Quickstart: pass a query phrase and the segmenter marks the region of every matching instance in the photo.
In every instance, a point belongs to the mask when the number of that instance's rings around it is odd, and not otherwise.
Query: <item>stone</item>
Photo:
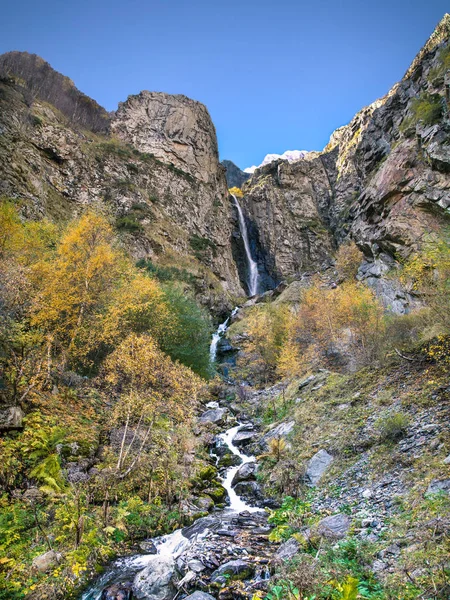
[[[435,493],[446,492],[450,494],[450,479],[446,479],[444,480],[433,480],[430,484],[427,489],[428,494],[432,493],[434,494]]]
[[[255,440],[258,435],[256,431],[241,430],[237,432],[232,441],[233,444],[237,446],[243,446],[247,445],[254,440]]]
[[[40,489],[35,487],[31,487],[24,491],[23,495],[22,496],[23,500],[24,500],[33,504],[33,503],[37,503],[42,502],[44,498],[44,494]]]
[[[189,569],[190,569],[196,573],[199,573],[205,570],[205,565],[199,560],[195,559],[188,561],[188,565]]]
[[[155,545],[152,540],[147,540],[139,543],[139,547],[141,550],[147,554],[157,554],[157,549]]]
[[[334,458],[324,449],[320,449],[310,460],[308,463],[305,476],[305,479],[308,484],[312,486],[316,486],[331,464]]]
[[[252,501],[258,501],[263,499],[263,496],[260,485],[255,481],[241,481],[234,486],[234,489],[237,495],[245,499]]]
[[[270,441],[274,439],[284,439],[293,431],[295,424],[295,420],[283,422],[274,427],[264,434],[259,442],[259,446],[264,450],[267,450],[269,445]]]
[[[204,412],[199,418],[199,422],[204,424],[208,423],[212,423],[217,425],[223,423],[224,420],[227,413],[227,409],[223,408],[218,408],[214,409],[210,409]]]
[[[300,550],[300,544],[295,538],[291,538],[282,544],[281,544],[274,556],[274,559],[278,561],[284,561],[289,560],[295,556]]]
[[[187,596],[186,596],[184,600],[215,600],[215,598],[211,595],[205,592],[201,591],[195,591],[195,592]]]
[[[16,406],[3,407],[5,408],[0,407],[0,430],[8,430],[21,429],[23,426],[23,422],[24,414],[21,408]]]
[[[211,510],[214,506],[214,502],[212,498],[208,495],[204,495],[194,499],[193,502],[197,508],[203,512],[207,512]]]
[[[174,585],[173,580],[175,573],[175,562],[172,556],[156,555],[151,561],[148,566],[137,574],[134,579],[132,588],[134,596],[138,600],[172,600],[176,593],[176,589]]]
[[[55,568],[61,559],[61,555],[52,550],[38,556],[33,559],[32,564],[32,569],[40,573],[46,573]]]
[[[443,461],[444,464],[449,465],[450,465],[450,455],[448,455]]]
[[[298,388],[299,392],[301,390],[314,381],[315,381],[316,377],[315,375],[312,375],[303,380],[299,383]]]
[[[319,521],[317,528],[318,532],[324,537],[332,539],[341,539],[346,535],[350,527],[351,521],[350,516],[341,513],[336,515],[332,515]]]
[[[103,590],[101,595],[100,600],[132,600],[132,586],[131,582],[127,583],[122,583],[114,584]]]
[[[217,570],[212,573],[211,577],[211,581],[216,581],[220,577],[224,577],[228,576],[232,580],[242,580],[249,579],[253,574],[255,570],[254,566],[242,560],[241,559],[230,561],[220,566]]]
[[[231,486],[232,485],[233,487],[237,484],[242,481],[255,480],[257,471],[258,470],[258,466],[256,462],[248,462],[241,465],[233,478]]]

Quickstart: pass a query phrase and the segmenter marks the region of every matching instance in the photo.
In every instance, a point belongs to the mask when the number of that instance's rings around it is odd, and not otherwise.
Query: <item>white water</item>
[[[258,294],[259,280],[259,275],[256,261],[252,257],[247,228],[244,215],[242,209],[236,196],[232,195],[238,214],[240,231],[243,239],[249,271],[248,285],[250,297]]]
[[[228,494],[230,502],[229,510],[236,512],[244,512],[242,511],[257,512],[262,510],[261,508],[250,506],[238,496],[232,487],[232,481],[236,473],[242,464],[251,462],[255,462],[255,457],[245,455],[234,445],[232,440],[236,434],[243,426],[240,424],[226,431],[219,436],[228,447],[234,455],[238,456],[243,462],[239,465],[228,469],[225,473],[225,477],[222,478],[222,483]]]
[[[210,359],[211,363],[214,363],[216,359],[218,342],[224,334],[228,328],[229,323],[231,318],[236,314],[239,309],[235,307],[232,312],[230,316],[221,324],[219,326],[215,333],[213,334],[212,339],[210,346]]]

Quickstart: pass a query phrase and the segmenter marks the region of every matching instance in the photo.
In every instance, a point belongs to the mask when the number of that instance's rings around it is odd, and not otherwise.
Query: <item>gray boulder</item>
[[[295,538],[291,538],[282,544],[281,544],[274,556],[276,561],[282,561],[289,560],[299,552],[300,548],[300,544]]]
[[[213,408],[215,409],[210,409],[204,412],[199,418],[199,422],[204,424],[208,423],[219,424],[223,422],[225,418],[227,411],[225,408]]]
[[[254,573],[255,569],[254,566],[242,560],[241,559],[230,561],[220,566],[217,570],[212,573],[211,578],[212,582],[216,581],[219,577],[224,577],[228,576],[233,580],[242,580],[250,578]]]
[[[61,555],[52,550],[47,552],[34,558],[32,562],[32,569],[40,573],[45,573],[49,571],[55,567],[59,563],[61,559]]]
[[[247,445],[254,440],[258,436],[257,432],[249,430],[243,430],[237,432],[232,441],[233,444],[237,446],[243,446]]]
[[[195,591],[195,592],[186,597],[185,600],[215,600],[213,596],[207,593],[200,591]]]
[[[433,480],[430,484],[427,489],[427,493],[435,493],[446,492],[450,494],[450,479],[445,479],[447,480]]]
[[[23,427],[23,422],[24,414],[21,408],[17,406],[11,406],[9,407],[5,407],[0,409],[0,430],[4,430],[19,429]]]
[[[235,485],[234,489],[237,495],[249,501],[262,500],[263,496],[261,489],[259,485],[256,481],[242,481]]]
[[[239,483],[243,481],[255,480],[257,471],[258,470],[258,466],[256,462],[248,462],[240,466],[234,477],[232,481],[232,485],[233,487]]]
[[[321,449],[312,457],[308,463],[306,472],[305,476],[306,482],[310,485],[315,486],[320,480],[330,465],[334,458],[325,450]]]
[[[151,561],[148,566],[136,575],[133,584],[133,594],[139,600],[172,600],[176,593],[176,589],[173,580],[175,572],[175,562],[172,556],[168,556],[156,555]]]
[[[266,433],[262,437],[259,443],[259,445],[263,450],[267,450],[269,446],[270,440],[275,439],[286,438],[287,435],[291,433],[295,425],[295,421],[293,420],[291,421],[283,422],[271,429]]]
[[[350,516],[343,514],[336,514],[325,518],[320,521],[317,528],[320,535],[326,538],[333,539],[341,539],[346,535],[350,527],[351,521]]]

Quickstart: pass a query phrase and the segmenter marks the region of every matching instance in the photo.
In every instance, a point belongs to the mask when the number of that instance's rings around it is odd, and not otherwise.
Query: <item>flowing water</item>
[[[225,333],[228,328],[228,325],[231,319],[238,311],[238,307],[235,307],[230,316],[221,324],[219,326],[215,333],[213,334],[212,339],[210,346],[210,359],[211,363],[215,362],[217,354],[217,350],[218,344],[221,338]]]
[[[238,214],[240,231],[244,244],[249,273],[248,284],[249,295],[253,296],[257,294],[259,289],[259,275],[257,263],[252,256],[247,227],[242,209],[236,196],[232,195]]]
[[[171,556],[175,559],[187,549],[191,543],[191,539],[183,535],[196,525],[192,525],[185,528],[179,529],[168,535],[153,539],[154,544],[157,550],[157,554],[141,554],[120,558],[113,562],[99,579],[81,596],[81,600],[100,600],[104,589],[114,583],[119,583],[133,579],[137,573],[148,567],[161,556]],[[240,465],[228,468],[222,478],[223,485],[228,492],[230,503],[229,507],[210,516],[199,519],[196,523],[200,525],[201,537],[208,533],[208,523],[210,519],[228,521],[232,516],[244,511],[253,513],[264,510],[249,505],[240,498],[233,489],[231,484],[235,474],[242,464],[255,461],[254,457],[243,454],[233,443],[233,439],[237,432],[246,425],[238,424],[219,435],[219,439],[224,443],[233,454],[238,456],[242,461]],[[264,578],[264,572],[259,577]]]

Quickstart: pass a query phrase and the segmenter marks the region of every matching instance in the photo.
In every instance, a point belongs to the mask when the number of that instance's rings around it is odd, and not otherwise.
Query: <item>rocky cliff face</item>
[[[219,164],[217,141],[214,125],[205,106],[182,95],[172,95],[161,93],[144,91],[137,95],[128,97],[126,102],[120,103],[111,123],[111,130],[117,137],[142,152],[150,153],[165,163],[171,164],[203,182],[215,185],[219,179],[223,184],[223,170]]]
[[[223,160],[221,164],[225,167],[226,171],[226,176],[227,184],[229,188],[236,187],[241,188],[244,183],[250,178],[250,174],[244,172],[236,165],[231,161],[227,160]]]
[[[353,238],[364,252],[367,262],[361,271],[365,276],[377,278],[391,266],[394,258],[407,255],[420,244],[424,236],[441,227],[448,217],[450,203],[449,98],[449,80],[446,74],[450,65],[448,41],[450,30],[450,17],[446,15],[401,81],[386,96],[360,111],[349,124],[335,131],[322,153],[309,153],[302,159],[293,163],[278,161],[257,170],[252,178],[244,187],[246,209],[259,233],[262,246],[269,256],[269,267],[275,278],[297,275],[307,268],[319,268],[331,259],[334,247],[348,237]]]
[[[64,113],[57,82],[66,80],[47,65],[52,83],[41,96],[37,93],[30,102],[28,91],[33,82],[28,82],[28,70],[36,78],[28,55],[23,55],[23,63],[15,52],[13,63],[0,79],[0,194],[17,199],[26,217],[37,218],[47,215],[59,219],[92,206],[108,212],[116,221],[135,258],[146,258],[187,269],[197,275],[197,288],[202,301],[220,309],[227,306],[226,294],[243,294],[231,249],[231,240],[235,225],[233,208],[228,196],[224,170],[218,160],[216,135],[206,108],[200,104],[184,97],[144,92],[128,99],[107,122],[114,136],[107,133],[99,134],[95,126]],[[32,60],[39,65],[44,62],[36,57]],[[94,116],[100,114],[94,103]]]

